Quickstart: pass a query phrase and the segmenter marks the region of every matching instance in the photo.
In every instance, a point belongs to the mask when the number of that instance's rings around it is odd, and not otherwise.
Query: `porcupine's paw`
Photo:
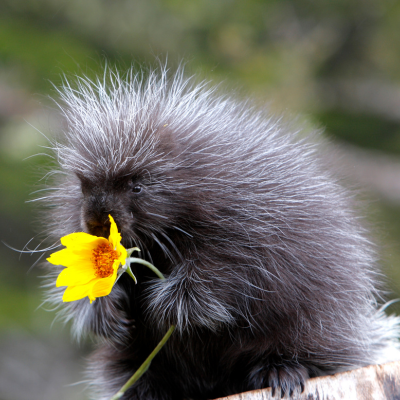
[[[267,377],[268,386],[270,386],[272,390],[272,396],[279,395],[279,390],[281,399],[286,395],[292,396],[296,391],[300,393],[304,391],[305,383],[309,376],[306,368],[299,364],[294,366],[290,365],[283,365],[275,367],[271,367],[268,372]]]
[[[251,374],[251,383],[254,388],[260,388],[271,387],[272,392],[272,396],[283,397],[287,396],[291,397],[295,393],[300,393],[304,391],[305,381],[310,377],[306,367],[300,364],[286,364],[282,363],[277,365],[270,365],[261,369],[261,368]]]

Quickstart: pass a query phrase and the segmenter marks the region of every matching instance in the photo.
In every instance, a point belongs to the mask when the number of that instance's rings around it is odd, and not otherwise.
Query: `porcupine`
[[[98,337],[98,347],[92,357],[89,372],[97,399],[107,399],[121,387],[150,353],[171,325],[176,325],[175,332],[144,375],[125,395],[123,399],[209,399],[269,386],[281,396],[303,390],[307,378],[386,361],[398,357],[399,318],[386,316],[377,302],[381,296],[375,249],[352,206],[353,197],[322,164],[315,140],[297,134],[291,125],[244,101],[221,94],[207,83],[197,83],[180,69],[174,74],[161,67],[146,74],[129,72],[126,76],[112,72],[97,80],[79,78],[73,83],[66,81],[58,93],[66,127],[52,145],[59,166],[48,195],[41,198],[47,205],[45,223],[47,232],[54,241],[71,232],[82,231],[107,238],[109,230],[109,213],[116,220],[125,247],[139,246],[141,257],[153,263],[167,278],[163,282],[144,266],[132,264],[138,283],[124,273],[108,296],[98,298],[91,305],[88,298],[65,304],[64,311],[78,337],[89,332]],[[49,295],[52,301],[60,302],[64,288],[54,288]],[[61,268],[51,266],[50,276],[56,276]]]

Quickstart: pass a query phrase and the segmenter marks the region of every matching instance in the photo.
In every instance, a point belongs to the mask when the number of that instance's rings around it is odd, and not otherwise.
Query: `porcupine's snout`
[[[109,216],[112,216],[122,237],[122,242],[125,247],[132,247],[133,243],[131,242],[132,232],[131,226],[135,225],[134,214],[129,211],[129,203],[127,197],[122,194],[114,190],[105,188],[93,187],[89,191],[83,190],[83,196],[81,208],[81,227],[83,231],[95,236],[108,238],[110,234],[110,221]]]
[[[110,224],[109,215],[114,216],[115,212],[114,213],[113,205],[115,202],[112,195],[104,191],[98,191],[93,191],[85,196],[82,209],[81,220],[82,228],[91,235],[108,238],[110,231]]]

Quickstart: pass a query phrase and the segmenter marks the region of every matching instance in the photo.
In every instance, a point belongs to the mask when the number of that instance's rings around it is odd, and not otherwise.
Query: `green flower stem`
[[[172,325],[157,346],[153,351],[147,358],[139,368],[125,384],[110,400],[117,400],[121,398],[125,393],[148,369],[153,359],[161,349],[167,341],[175,329],[175,325]],[[146,266],[154,272],[161,280],[165,280],[164,276],[155,266],[148,262],[142,259],[133,257],[129,257],[126,262],[126,271],[132,278],[136,283],[136,278],[132,272],[130,267],[130,263],[139,263]],[[131,255],[133,251],[138,251],[138,248],[135,248],[127,250],[129,256]]]
[[[175,329],[175,325],[172,325],[157,346],[153,351],[134,374],[126,383],[110,400],[116,400],[120,399],[131,386],[146,372],[149,367],[151,362],[167,341]]]
[[[165,280],[165,278],[164,276],[155,266],[148,262],[140,258],[130,257],[128,260],[128,262],[135,263],[139,263],[144,265],[153,271],[160,279]],[[127,270],[128,274],[129,269],[129,267]]]

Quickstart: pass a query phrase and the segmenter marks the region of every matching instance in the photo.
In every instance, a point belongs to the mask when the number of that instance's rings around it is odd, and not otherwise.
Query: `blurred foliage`
[[[316,114],[317,119],[325,126],[329,127],[328,134],[356,145],[371,149],[379,150],[400,155],[400,121],[386,119],[373,114],[361,113],[353,113],[335,109]]]
[[[400,4],[391,0],[337,0],[332,2],[311,0],[290,1],[252,0],[189,1],[185,0],[85,0],[1,0],[0,7],[2,34],[0,40],[0,56],[3,62],[29,65],[31,72],[45,79],[58,74],[57,67],[63,71],[76,71],[76,66],[94,68],[93,59],[105,58],[131,64],[131,60],[154,60],[154,55],[169,56],[176,61],[182,58],[191,60],[193,65],[220,76],[242,81],[254,88],[289,84],[298,81],[299,77],[312,79],[330,76],[350,76],[359,78],[374,73],[393,79],[399,79],[399,35],[395,34],[400,15]]]
[[[53,32],[29,21],[6,19],[4,17],[0,21],[0,60],[4,65],[16,68],[18,80],[23,83],[33,85],[41,88],[45,88],[49,85],[48,81],[49,77],[59,75],[66,71],[69,72],[79,72],[79,60],[88,67],[95,65],[95,63],[90,57],[96,55],[94,49],[67,32],[58,30]]]
[[[0,0],[0,239],[13,247],[23,249],[25,245],[40,246],[40,236],[36,237],[33,208],[24,203],[35,189],[42,168],[50,162],[44,157],[25,158],[36,153],[47,152],[39,148],[47,142],[30,124],[50,135],[57,125],[49,116],[39,116],[44,104],[48,107],[47,94],[54,95],[52,84],[59,85],[62,75],[86,74],[91,77],[101,72],[106,63],[122,70],[167,59],[172,68],[182,60],[187,61],[187,70],[217,82],[224,81],[226,86],[263,104],[268,102],[271,110],[305,114],[310,123],[325,128],[329,137],[362,147],[396,155],[400,155],[400,1],[392,0],[140,0]],[[40,271],[35,267],[27,271],[39,255],[21,255],[0,245],[0,331],[18,326],[22,329],[44,331],[49,324],[44,315],[32,312],[40,303]],[[384,265],[396,297],[400,295],[400,205],[378,200],[371,208],[371,218],[378,222],[384,234]],[[400,312],[400,305],[391,307]]]

